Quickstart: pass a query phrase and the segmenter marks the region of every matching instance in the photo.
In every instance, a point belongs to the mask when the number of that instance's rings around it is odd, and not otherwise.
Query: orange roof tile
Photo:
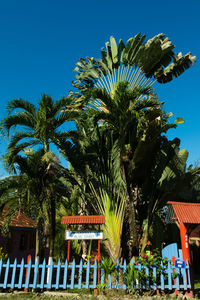
[[[173,202],[171,201],[167,203],[173,207],[173,209],[175,214],[179,222],[187,223],[200,224],[200,203],[191,203],[177,202]]]
[[[11,227],[16,227],[31,228],[35,228],[37,227],[35,222],[30,218],[25,215],[25,214],[19,211],[13,216],[13,217],[10,224]],[[8,214],[9,210],[8,206],[5,206],[1,214],[0,225],[0,226],[3,225],[5,219],[7,214]]]
[[[103,215],[93,215],[89,216],[63,216],[61,222],[61,224],[104,224],[105,222],[105,216]]]

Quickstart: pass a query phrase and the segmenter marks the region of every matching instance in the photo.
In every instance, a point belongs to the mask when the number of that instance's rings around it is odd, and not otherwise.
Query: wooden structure
[[[200,203],[195,203],[173,202],[168,202],[169,208],[169,216],[172,221],[176,223],[179,228],[180,232],[182,250],[183,258],[186,262],[188,261],[190,265],[191,263],[189,244],[189,239],[190,235],[194,229],[198,227],[200,223]]]
[[[9,231],[7,235],[0,234],[0,245],[3,249],[3,252],[7,253],[10,259],[14,259],[16,257],[20,259],[24,258],[25,260],[30,253],[33,258],[35,255],[35,250],[36,228],[36,223],[32,219],[28,217],[22,212],[18,210],[11,219],[9,226]],[[0,215],[0,226],[3,226],[6,219],[9,214],[9,207],[5,206]]]
[[[91,215],[89,216],[63,216],[61,220],[61,224],[64,224],[68,225],[68,230],[70,230],[70,225],[91,224],[95,225],[99,225],[99,229],[101,224],[105,224],[105,216],[103,215]],[[68,246],[67,259],[69,262],[70,254],[70,240],[68,240]],[[100,261],[100,238],[98,241],[98,264]]]

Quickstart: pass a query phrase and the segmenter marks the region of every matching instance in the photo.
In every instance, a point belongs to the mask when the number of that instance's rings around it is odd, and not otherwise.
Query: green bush
[[[0,247],[0,259],[2,259],[3,263],[5,263],[7,259],[8,255],[3,253],[3,249],[4,248]]]

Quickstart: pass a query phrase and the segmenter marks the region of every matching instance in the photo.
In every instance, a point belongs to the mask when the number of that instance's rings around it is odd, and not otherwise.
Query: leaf
[[[116,42],[113,36],[111,36],[110,39],[111,51],[112,55],[112,59],[114,63],[114,64],[118,62],[118,50]]]
[[[175,124],[184,124],[184,119],[180,117],[179,117],[175,120]]]

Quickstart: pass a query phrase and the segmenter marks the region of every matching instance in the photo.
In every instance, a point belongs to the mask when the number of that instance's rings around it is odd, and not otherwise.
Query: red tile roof
[[[10,225],[11,227],[15,227],[32,228],[36,228],[36,224],[32,219],[28,217],[23,213],[19,211],[13,216]],[[5,206],[1,214],[0,222],[0,226],[3,225],[5,219],[9,211],[9,208],[6,206]]]
[[[173,202],[171,201],[167,203],[173,207],[173,209],[175,214],[179,222],[187,223],[200,224],[200,203],[191,203],[177,202]]]
[[[89,216],[63,216],[61,222],[61,224],[104,224],[105,222],[105,216],[103,215],[93,215]]]

